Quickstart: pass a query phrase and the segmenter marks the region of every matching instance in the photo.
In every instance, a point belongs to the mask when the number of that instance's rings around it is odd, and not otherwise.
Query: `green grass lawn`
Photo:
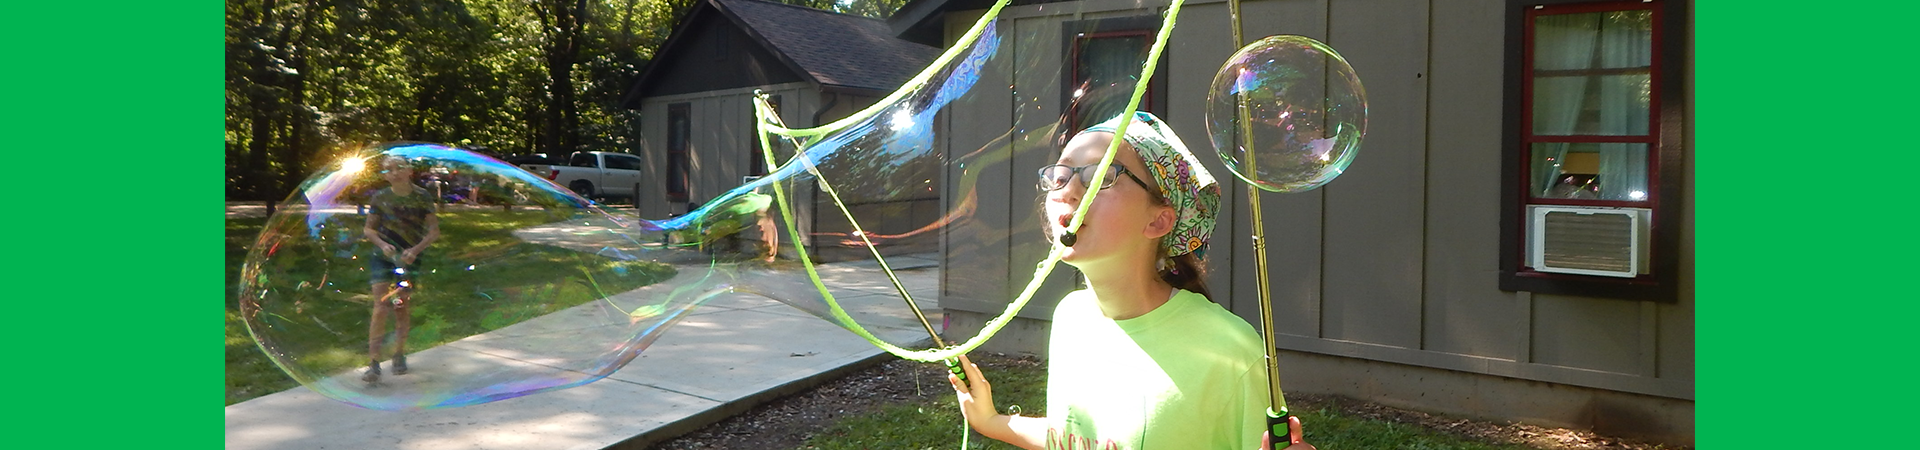
[[[521,241],[510,234],[512,230],[551,222],[555,219],[544,211],[452,210],[440,212],[441,238],[431,245],[418,272],[422,287],[412,300],[413,327],[406,344],[410,351],[418,351],[670,278],[676,273],[670,264],[640,261],[617,261],[606,257]],[[346,232],[352,249],[302,252],[286,248],[263,278],[282,284],[276,292],[287,298],[275,303],[282,309],[268,312],[291,317],[286,320],[319,327],[285,327],[283,339],[307,344],[299,351],[302,364],[322,372],[344,370],[366,364],[366,322],[370,309],[370,282],[362,267],[365,259],[343,259],[341,255],[371,255],[371,246],[356,236],[364,220],[359,215],[335,215],[329,226]],[[240,315],[238,292],[242,263],[269,220],[264,218],[229,219],[226,228],[226,405],[294,387],[298,382],[282,371],[256,346]],[[484,268],[468,266],[482,260]]]
[[[955,399],[950,395],[934,395],[931,400],[923,400],[893,405],[873,413],[845,418],[808,439],[805,448],[827,450],[899,449],[944,449],[957,447],[963,429],[962,419]],[[1044,415],[1045,397],[1045,364],[1040,360],[984,357],[972,361],[979,365],[992,384],[996,404],[1005,412],[1017,406],[1021,415]],[[1019,449],[1015,446],[985,438],[969,429],[969,449]],[[942,377],[934,382],[930,390],[950,393],[950,388]]]
[[[1463,450],[1531,450],[1535,447],[1507,444],[1492,444],[1470,440],[1418,426],[1386,421],[1369,419],[1345,414],[1329,408],[1294,411],[1301,418],[1306,441],[1322,449]]]
[[[951,396],[934,396],[930,399],[893,405],[872,413],[847,417],[808,439],[805,448],[824,450],[897,449],[946,449],[958,447],[961,439],[962,422],[956,402]],[[1410,450],[1530,450],[1534,447],[1489,444],[1470,440],[1421,427],[1348,415],[1329,408],[1295,411],[1302,419],[1306,440],[1321,449]],[[992,383],[996,402],[1004,413],[1017,404],[1021,415],[1042,416],[1045,399],[1045,364],[1037,361],[990,361],[977,360]],[[989,439],[969,431],[967,449],[1018,449],[1011,445]]]

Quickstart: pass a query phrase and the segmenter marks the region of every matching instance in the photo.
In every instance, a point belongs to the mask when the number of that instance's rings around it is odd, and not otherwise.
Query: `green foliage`
[[[692,0],[505,1],[501,0],[237,0],[226,3],[228,198],[268,200],[284,196],[315,167],[366,143],[406,140],[444,143],[497,155],[584,150],[635,151],[638,146],[637,112],[623,109],[618,102]]]
[[[621,101],[695,0],[233,0],[226,3],[226,109],[227,195],[229,199],[277,200],[285,196],[315,168],[366,144],[393,141],[437,142],[500,156],[541,152],[555,155],[584,150],[640,152],[639,111],[623,108]],[[783,0],[792,4],[878,18],[888,17],[906,0]]]
[[[445,143],[500,155],[539,152],[558,154],[580,150],[639,151],[638,113],[619,103],[695,0],[305,0],[233,0],[226,7],[228,197],[272,200],[291,190],[312,168],[364,143],[405,140]],[[786,0],[792,4],[878,18],[888,17],[906,0]]]
[[[893,13],[907,2],[907,0],[851,0],[844,3],[835,3],[835,7],[819,9],[828,9],[843,13],[883,19],[891,17]]]

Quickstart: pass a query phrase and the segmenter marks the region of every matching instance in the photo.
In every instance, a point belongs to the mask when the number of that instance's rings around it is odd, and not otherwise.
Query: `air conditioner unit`
[[[1560,206],[1530,206],[1528,217],[1528,261],[1533,270],[1543,272],[1633,278],[1648,272],[1646,252],[1651,211],[1647,209],[1625,208]]]

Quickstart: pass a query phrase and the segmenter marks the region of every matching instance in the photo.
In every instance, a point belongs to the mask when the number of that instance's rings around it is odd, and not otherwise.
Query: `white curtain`
[[[1602,76],[1600,87],[1600,135],[1644,135],[1648,134],[1651,76],[1647,73]],[[1603,68],[1627,68],[1650,67],[1652,56],[1650,15],[1644,11],[1605,13],[1601,22],[1598,55]],[[1601,200],[1646,200],[1648,174],[1647,144],[1601,144],[1598,179]]]
[[[1537,16],[1535,26],[1534,70],[1563,70],[1591,68],[1599,36],[1595,16],[1588,14]],[[1535,77],[1533,89],[1533,135],[1564,135],[1574,133],[1585,97],[1586,77],[1561,76],[1557,77]],[[1533,148],[1533,184],[1536,195],[1545,195],[1561,175],[1560,167],[1570,143],[1545,143]]]

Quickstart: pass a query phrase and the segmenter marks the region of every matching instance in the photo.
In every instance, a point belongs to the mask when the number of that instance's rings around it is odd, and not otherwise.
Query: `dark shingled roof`
[[[748,32],[790,61],[823,87],[835,87],[877,91],[890,91],[897,88],[941,54],[941,49],[896,38],[886,21],[802,7],[751,0],[710,0],[744,23]]]

